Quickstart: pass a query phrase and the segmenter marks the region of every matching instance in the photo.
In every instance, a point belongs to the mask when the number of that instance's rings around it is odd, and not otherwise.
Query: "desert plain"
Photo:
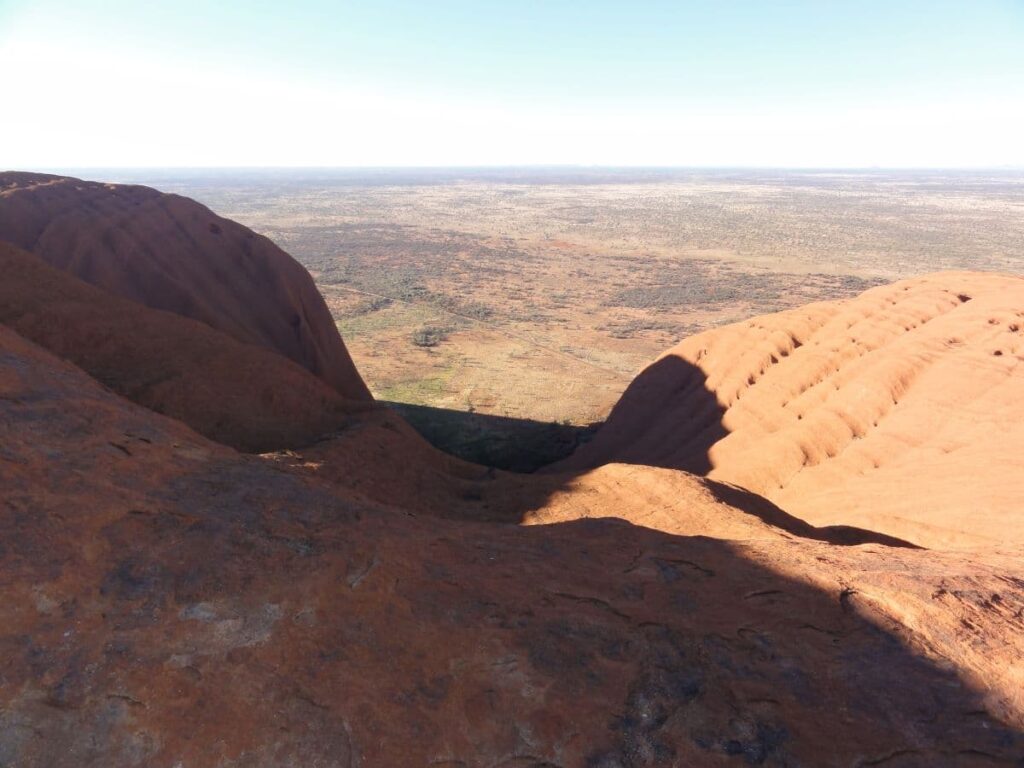
[[[929,272],[958,269],[1019,272],[1024,261],[1024,174],[1012,171],[832,171],[540,168],[532,169],[458,169],[89,171],[90,176],[151,185],[191,197],[271,238],[311,271],[367,384],[378,399],[391,402],[436,445],[473,461],[530,470],[570,452],[609,411],[638,371],[668,347],[699,331],[816,301],[849,298],[873,286]]]

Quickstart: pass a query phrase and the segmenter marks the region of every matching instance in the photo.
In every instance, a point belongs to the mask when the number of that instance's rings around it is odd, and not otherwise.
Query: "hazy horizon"
[[[314,173],[337,174],[391,175],[400,173],[495,174],[596,173],[665,175],[676,174],[716,174],[731,173],[766,174],[789,173],[800,175],[823,174],[937,174],[966,175],[982,173],[1009,174],[1024,173],[1024,165],[932,166],[783,166],[761,165],[625,165],[566,163],[442,165],[280,165],[199,165],[195,166],[147,165],[30,166],[2,168],[6,171],[73,176],[79,173],[107,172],[184,174],[189,173],[289,174]]]

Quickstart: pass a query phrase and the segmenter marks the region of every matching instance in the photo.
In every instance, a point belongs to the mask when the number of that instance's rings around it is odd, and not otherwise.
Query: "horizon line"
[[[148,171],[277,171],[300,170],[325,171],[392,171],[557,170],[671,171],[738,171],[887,171],[1024,171],[1024,164],[982,165],[806,165],[749,164],[741,165],[719,164],[671,164],[667,165],[598,163],[592,164],[570,163],[534,163],[512,164],[493,163],[489,164],[423,164],[311,165],[119,165],[97,164],[46,166],[10,166],[2,172],[48,173],[87,170]]]

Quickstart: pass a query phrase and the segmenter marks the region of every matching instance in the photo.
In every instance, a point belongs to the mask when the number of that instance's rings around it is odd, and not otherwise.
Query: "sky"
[[[757,1],[451,0],[140,2],[136,0],[0,0],[0,89],[5,107],[0,123],[0,168],[173,167],[584,165],[740,167],[1024,167],[1024,0]]]

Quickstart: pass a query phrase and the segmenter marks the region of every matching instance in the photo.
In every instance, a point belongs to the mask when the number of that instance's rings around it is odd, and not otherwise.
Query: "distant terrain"
[[[571,448],[578,427],[600,421],[640,368],[681,338],[711,327],[820,300],[850,297],[877,284],[938,270],[963,269],[1021,272],[1024,229],[1024,172],[833,172],[563,169],[509,170],[472,170],[89,172],[95,177],[143,183],[191,197],[271,238],[311,271],[365,380],[377,398],[399,403],[406,417],[439,445],[473,459],[527,469],[514,454],[531,435],[550,449],[553,428],[559,428],[557,445]],[[504,438],[514,443],[502,458]]]

